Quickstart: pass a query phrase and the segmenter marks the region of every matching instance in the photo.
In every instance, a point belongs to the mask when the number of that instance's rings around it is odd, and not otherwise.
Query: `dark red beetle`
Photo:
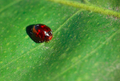
[[[50,41],[53,37],[51,29],[47,26],[43,24],[36,24],[38,25],[34,25],[32,29],[32,31],[39,40],[39,42],[45,42],[43,41],[47,42]]]

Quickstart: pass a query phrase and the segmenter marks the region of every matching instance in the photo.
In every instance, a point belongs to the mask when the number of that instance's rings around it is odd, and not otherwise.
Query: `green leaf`
[[[13,0],[15,1],[7,0],[1,0],[0,5],[0,43],[1,41],[0,47],[1,51],[0,52],[0,81],[119,81],[120,79],[119,74],[120,76],[120,19],[119,0],[107,0],[103,1],[99,0],[50,0]],[[38,23],[47,25],[52,29],[54,37],[50,42],[46,43],[36,43],[30,38],[26,32],[26,28],[30,25],[34,24],[38,24]]]

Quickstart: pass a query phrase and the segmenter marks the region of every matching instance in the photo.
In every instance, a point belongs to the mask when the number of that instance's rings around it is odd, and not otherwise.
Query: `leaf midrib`
[[[48,0],[50,1],[62,4],[72,6],[76,8],[78,8],[86,10],[95,12],[106,15],[120,18],[120,13],[115,11],[103,8],[93,5],[90,5],[89,3],[89,5],[81,3],[74,1],[69,1],[55,0]]]

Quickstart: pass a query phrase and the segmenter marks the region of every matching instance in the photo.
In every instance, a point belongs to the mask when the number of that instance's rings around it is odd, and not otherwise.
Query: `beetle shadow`
[[[35,24],[33,24],[26,27],[26,32],[31,39],[36,43],[42,43],[39,41],[39,37],[38,39],[32,31],[32,29]]]

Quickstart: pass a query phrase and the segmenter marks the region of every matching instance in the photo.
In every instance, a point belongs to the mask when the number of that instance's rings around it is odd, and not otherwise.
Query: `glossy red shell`
[[[47,26],[42,24],[38,24],[34,26],[33,27],[32,32],[34,33],[37,38],[39,38],[39,42],[45,42],[43,41],[47,42],[50,41],[53,37],[51,29]]]

